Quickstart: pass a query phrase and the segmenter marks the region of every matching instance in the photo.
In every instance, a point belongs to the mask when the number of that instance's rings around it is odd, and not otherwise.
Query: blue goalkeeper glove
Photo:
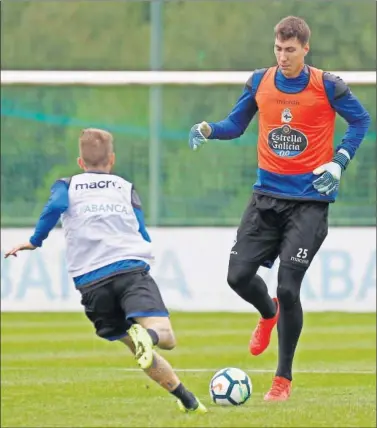
[[[313,174],[321,176],[313,182],[313,186],[319,193],[329,195],[335,192],[339,189],[340,180],[342,173],[346,168],[349,162],[350,158],[347,152],[341,149],[334,157],[332,161],[321,166],[317,168],[313,171]]]
[[[189,135],[189,145],[191,149],[196,150],[205,143],[207,142],[207,138],[211,135],[212,131],[212,129],[208,123],[206,122],[202,122],[199,124],[195,124],[191,129]]]

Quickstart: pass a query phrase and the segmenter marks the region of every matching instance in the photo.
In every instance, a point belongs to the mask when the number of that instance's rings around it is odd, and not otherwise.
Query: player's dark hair
[[[292,38],[297,38],[300,43],[303,46],[307,44],[310,38],[311,32],[309,27],[307,23],[301,18],[293,16],[289,16],[284,18],[275,26],[274,30],[276,38],[282,41],[286,41]]]

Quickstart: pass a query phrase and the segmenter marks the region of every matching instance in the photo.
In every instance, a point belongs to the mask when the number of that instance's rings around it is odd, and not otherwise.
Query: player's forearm
[[[37,247],[41,247],[43,242],[48,236],[50,232],[56,225],[61,215],[60,211],[56,210],[50,210],[42,213],[38,222],[35,228],[34,234],[30,239],[31,244]]]
[[[369,114],[365,111],[364,115],[354,122],[349,124],[346,132],[343,138],[341,143],[337,146],[336,150],[344,149],[349,153],[351,160],[356,152],[366,135],[370,124],[370,118]]]
[[[68,188],[66,183],[59,181],[51,187],[51,195],[41,214],[33,235],[30,239],[31,244],[37,247],[41,247],[43,242],[48,236],[50,232],[56,225],[61,215],[68,207]]]
[[[146,241],[151,242],[151,239],[146,229],[144,218],[144,214],[141,208],[139,208],[133,207],[138,222],[139,224],[139,232],[143,237]]]
[[[234,139],[240,137],[244,133],[247,126],[240,126],[233,122],[229,117],[224,120],[216,123],[209,123],[212,130],[211,135],[207,138],[211,139],[226,140]]]

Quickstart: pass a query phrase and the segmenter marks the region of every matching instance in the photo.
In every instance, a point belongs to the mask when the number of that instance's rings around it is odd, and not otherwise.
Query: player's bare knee
[[[160,349],[169,350],[173,349],[176,345],[176,341],[174,333],[170,323],[170,320],[169,322],[165,322],[157,323],[151,326],[150,328],[156,332],[158,336],[159,339],[157,345]]]
[[[154,330],[158,337],[158,341],[157,346],[162,349],[167,350],[173,349],[176,345],[176,340],[169,317],[145,317],[143,318],[135,318],[135,321],[147,329]]]
[[[165,350],[170,350],[174,349],[176,345],[176,341],[175,336],[172,330],[169,331],[165,330],[164,334],[160,334],[157,329],[157,331],[160,337],[160,339],[158,343],[158,347]]]

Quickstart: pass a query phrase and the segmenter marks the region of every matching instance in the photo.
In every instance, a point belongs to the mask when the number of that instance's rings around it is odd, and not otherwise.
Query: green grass
[[[376,314],[352,314],[330,313],[306,314],[304,328],[296,357],[292,399],[284,403],[264,403],[263,396],[270,386],[277,359],[276,330],[269,349],[260,357],[251,357],[247,348],[250,333],[257,319],[255,314],[209,314],[173,313],[171,317],[178,341],[176,350],[162,352],[179,372],[180,379],[209,407],[209,413],[203,416],[182,414],[177,410],[173,397],[151,381],[136,368],[134,360],[122,344],[103,341],[94,335],[92,327],[83,314],[63,313],[39,314],[1,313],[1,380],[2,384],[1,421],[3,427],[216,427],[376,427]],[[247,371],[253,382],[253,395],[245,405],[238,407],[221,407],[211,404],[208,392],[209,380],[216,370],[228,366],[238,367]],[[182,369],[202,369],[188,372]]]

